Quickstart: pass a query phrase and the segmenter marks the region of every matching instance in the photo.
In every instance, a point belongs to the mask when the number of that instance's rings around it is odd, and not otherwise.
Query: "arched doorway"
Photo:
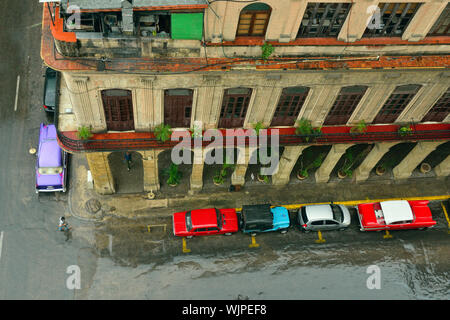
[[[116,193],[126,194],[133,193],[139,193],[144,192],[143,171],[143,163],[142,156],[140,153],[133,151],[130,152],[131,156],[131,162],[129,171],[128,166],[125,157],[125,151],[120,151],[116,152],[112,152],[108,157],[108,160],[110,165],[112,174],[114,178],[115,183]]]
[[[132,94],[130,90],[116,89],[102,90],[102,98],[106,124],[109,131],[125,131],[134,130],[134,122],[133,111]]]
[[[240,14],[236,37],[237,36],[245,36],[264,37],[266,32],[271,12],[271,7],[263,3],[257,3],[255,4],[251,4],[243,8]]]

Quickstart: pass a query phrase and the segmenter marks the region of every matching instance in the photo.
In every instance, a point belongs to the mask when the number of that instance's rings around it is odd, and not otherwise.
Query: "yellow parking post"
[[[445,206],[443,202],[441,202],[441,205],[443,209],[443,211],[447,221],[449,230],[448,231],[449,235],[450,233],[450,220]]]
[[[187,248],[186,238],[183,237],[182,239],[183,243],[183,253],[187,253],[192,252],[190,251],[192,250],[188,249]]]
[[[392,236],[389,232],[390,231],[386,230],[386,234],[382,237],[385,239],[389,239],[393,237]]]
[[[249,246],[250,248],[254,248],[259,247],[259,244],[256,243],[256,239],[254,235],[251,236],[252,242]]]
[[[322,243],[326,242],[326,240],[322,238],[322,235],[320,229],[318,232],[318,240],[315,240],[316,243]]]

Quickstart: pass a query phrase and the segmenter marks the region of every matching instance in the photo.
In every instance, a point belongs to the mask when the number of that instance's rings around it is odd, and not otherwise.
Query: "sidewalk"
[[[394,181],[389,174],[385,178],[373,177],[362,183],[352,183],[349,179],[341,180],[332,177],[328,183],[315,183],[313,177],[305,181],[292,181],[286,186],[278,187],[251,180],[238,192],[227,192],[225,186],[217,187],[208,183],[204,183],[204,188],[200,193],[193,195],[185,194],[185,188],[180,188],[181,194],[172,191],[169,196],[165,193],[157,193],[155,199],[149,200],[146,193],[130,194],[98,195],[94,190],[87,187],[87,173],[88,167],[84,155],[72,155],[70,165],[70,183],[68,193],[70,214],[78,218],[84,220],[100,221],[104,216],[113,216],[133,219],[149,217],[169,217],[173,212],[199,208],[216,207],[220,208],[231,207],[241,207],[246,204],[269,203],[273,205],[286,205],[290,204],[375,199],[436,196],[448,195],[450,191],[450,177],[437,179],[433,174],[421,175],[416,173],[410,178],[403,181]]]

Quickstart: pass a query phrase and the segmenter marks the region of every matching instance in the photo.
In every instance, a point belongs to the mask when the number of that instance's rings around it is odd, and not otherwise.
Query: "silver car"
[[[343,230],[349,226],[351,220],[348,208],[342,205],[330,204],[326,204],[322,205],[309,205],[301,207],[298,212],[298,220],[301,230],[308,232],[308,231]]]

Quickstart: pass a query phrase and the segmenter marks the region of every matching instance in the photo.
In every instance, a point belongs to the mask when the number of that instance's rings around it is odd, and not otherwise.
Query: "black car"
[[[45,74],[45,78],[43,98],[43,107],[46,112],[54,112],[55,110],[57,96],[58,88],[59,76],[59,72],[56,71],[50,68],[47,68]]]
[[[289,213],[287,209],[283,207],[271,207],[270,204],[262,204],[258,205],[243,205],[241,214],[242,218],[241,225],[242,232],[252,235],[256,235],[256,233],[275,231],[279,231],[282,233],[286,233],[290,225]]]

